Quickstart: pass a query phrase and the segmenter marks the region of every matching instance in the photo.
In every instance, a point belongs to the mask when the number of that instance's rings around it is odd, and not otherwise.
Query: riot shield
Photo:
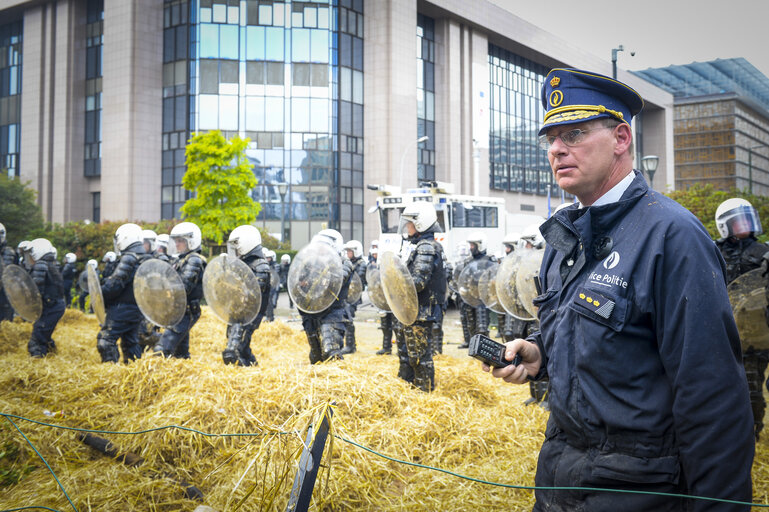
[[[393,252],[387,251],[379,255],[380,263],[380,275],[383,291],[390,310],[403,325],[411,325],[416,321],[419,310],[417,294],[412,276],[400,258]]]
[[[90,297],[90,303],[100,325],[105,326],[106,314],[105,305],[101,289],[101,284],[98,275],[93,267],[89,265],[86,266],[87,278],[87,287]]]
[[[32,279],[29,273],[18,265],[11,264],[4,267],[2,278],[2,285],[7,298],[16,313],[25,320],[32,323],[36,322],[42,313],[42,299],[37,286]]]
[[[501,305],[507,313],[519,320],[530,321],[536,320],[536,315],[531,315],[524,306],[520,295],[516,287],[516,275],[524,253],[531,249],[520,249],[504,258],[497,272],[495,281],[496,287],[497,297]]]
[[[459,292],[463,301],[472,307],[478,307],[483,305],[478,286],[480,278],[483,272],[495,264],[495,263],[487,259],[480,259],[469,262],[462,271],[459,277]]]
[[[362,282],[359,276],[356,272],[353,272],[348,289],[347,297],[347,301],[349,304],[353,304],[357,302],[361,297],[363,291],[363,287]]]
[[[89,291],[87,274],[88,274],[87,270],[84,270],[79,274],[77,286],[80,291],[87,292]]]
[[[182,319],[186,310],[186,292],[181,278],[175,270],[167,263],[157,259],[150,259],[141,264],[137,270],[133,281],[134,295],[138,306],[146,318],[156,325],[167,328],[174,326]]]
[[[205,270],[202,281],[203,290],[206,301],[213,312],[227,324],[239,323],[244,324],[249,324],[256,318],[261,306],[262,296],[258,281],[251,269],[241,260],[225,253],[218,256],[209,262]]]
[[[537,310],[532,301],[538,296],[536,280],[538,277],[544,253],[543,249],[522,250],[521,259],[516,274],[516,284],[515,288],[519,296],[520,301],[525,309],[531,316],[536,318],[537,314]]]
[[[765,282],[761,274],[762,269],[758,268],[744,274],[733,281],[726,287],[739,333],[743,350],[747,350],[750,346],[757,350],[769,350],[769,329],[765,317],[765,309],[767,305],[765,290]]]
[[[379,268],[374,265],[369,265],[366,274],[366,279],[368,287],[368,293],[371,303],[376,307],[381,310],[389,312],[390,308],[385,297],[381,282],[381,274]]]
[[[481,300],[487,308],[499,314],[505,314],[505,311],[498,299],[496,289],[496,276],[500,266],[496,264],[484,270],[480,277],[478,285],[480,298]]]
[[[312,314],[321,312],[331,306],[338,297],[344,280],[344,273],[341,258],[329,245],[319,242],[308,244],[298,252],[289,269],[287,280],[288,291],[292,300],[301,311]]]

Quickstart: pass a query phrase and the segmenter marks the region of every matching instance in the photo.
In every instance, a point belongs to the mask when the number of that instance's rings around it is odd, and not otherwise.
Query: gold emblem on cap
[[[557,87],[560,83],[560,78],[556,76],[554,76],[550,81],[550,85],[553,87]]]
[[[563,95],[562,91],[558,90],[553,90],[549,97],[549,102],[550,106],[554,108],[559,106],[563,100]]]

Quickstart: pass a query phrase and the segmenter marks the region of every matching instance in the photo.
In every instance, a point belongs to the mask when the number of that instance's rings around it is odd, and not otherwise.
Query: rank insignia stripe
[[[574,299],[574,303],[579,305],[605,319],[609,319],[615,307],[615,302],[607,297],[599,293],[592,290],[583,289],[578,291],[578,293]]]

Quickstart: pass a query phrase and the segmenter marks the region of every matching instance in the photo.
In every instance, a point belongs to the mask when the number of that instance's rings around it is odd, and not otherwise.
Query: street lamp
[[[278,182],[277,185],[278,190],[281,200],[281,242],[284,242],[286,237],[285,234],[285,212],[284,199],[286,194],[288,190],[288,183],[284,182]]]
[[[612,49],[612,76],[616,81],[617,77],[617,58],[618,52],[625,51],[624,47],[621,43],[617,48]],[[635,51],[630,51],[631,57],[635,55]]]
[[[406,155],[411,146],[411,145],[405,147],[400,160],[400,181],[399,186],[402,192],[403,188],[403,166]],[[415,140],[414,146],[418,146],[421,143],[429,140],[429,136],[425,135]]]
[[[659,161],[659,157],[655,155],[650,155],[642,158],[641,161],[642,166],[642,170],[648,174],[650,186],[653,190],[653,177],[657,169]]]

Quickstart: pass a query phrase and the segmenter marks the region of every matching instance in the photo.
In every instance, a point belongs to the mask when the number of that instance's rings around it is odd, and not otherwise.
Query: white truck
[[[453,184],[433,182],[428,186],[411,189],[402,194],[399,188],[388,185],[368,185],[369,189],[377,191],[378,195],[376,206],[372,207],[368,213],[378,213],[380,226],[379,245],[379,252],[390,250],[399,253],[403,239],[398,230],[401,212],[408,204],[418,201],[428,201],[434,204],[442,232],[435,233],[435,239],[441,243],[448,258],[452,263],[456,258],[456,250],[460,243],[466,242],[471,233],[479,231],[486,234],[489,254],[501,255],[502,251],[502,241],[506,234],[514,232],[521,233],[528,225],[541,223],[545,220],[542,216],[527,214],[511,214],[506,212],[504,200],[500,198],[459,195],[453,194]]]

